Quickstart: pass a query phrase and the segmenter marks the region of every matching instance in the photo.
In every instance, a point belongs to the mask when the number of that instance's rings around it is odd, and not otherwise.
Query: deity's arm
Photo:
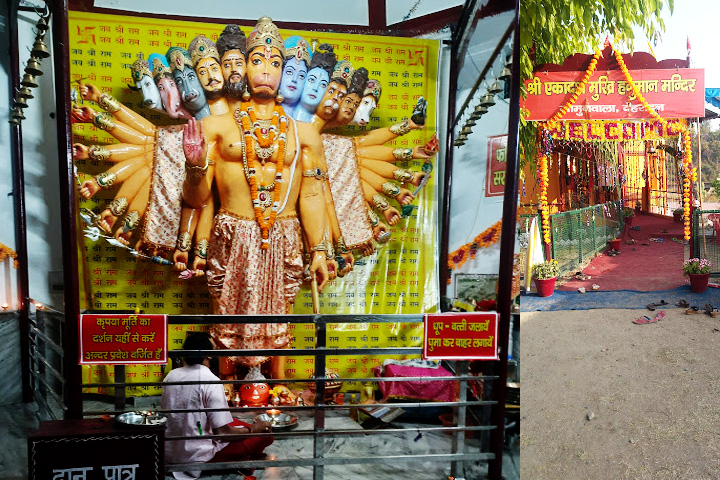
[[[385,197],[372,187],[368,182],[361,178],[361,184],[363,192],[363,196],[370,206],[376,209],[384,216],[386,221],[392,226],[396,225],[400,219],[400,213],[396,208],[392,207]]]
[[[195,254],[193,264],[193,269],[196,275],[203,275],[205,272],[210,238],[214,222],[215,210],[214,199],[213,195],[209,195],[208,201],[201,209],[195,234]]]
[[[200,212],[199,209],[194,208],[187,205],[183,205],[181,213],[181,217],[178,237],[175,250],[173,256],[174,268],[179,271],[185,271],[189,263],[189,251],[192,245],[192,238],[195,232]]]
[[[422,126],[415,123],[410,119],[406,119],[399,123],[391,126],[371,130],[357,137],[358,148],[373,145],[383,145],[388,142],[413,130],[422,128]]]
[[[418,187],[427,173],[420,171],[412,171],[398,167],[392,163],[364,158],[358,156],[358,162],[360,167],[360,171],[367,170],[371,171],[387,179],[393,179],[404,184],[406,183],[410,183]]]
[[[312,252],[312,259],[310,267],[311,274],[318,280],[318,287],[321,291],[328,279],[327,262],[329,235],[328,217],[322,183],[319,178],[302,176],[298,204],[299,215],[304,233]],[[300,159],[304,171],[316,168],[319,162],[318,157],[323,154],[322,140],[317,132],[307,128],[307,135],[303,131]]]
[[[201,123],[192,118],[184,128],[183,146],[186,159],[186,179],[183,186],[183,199],[188,206],[195,208],[200,208],[205,205],[212,194],[211,188],[214,177],[215,161],[220,157],[215,141],[215,137],[212,122],[213,117],[209,117]],[[211,123],[210,128],[205,128],[206,122]],[[204,127],[208,134],[204,134]]]
[[[122,227],[117,230],[115,234],[115,238],[124,244],[129,245],[130,239],[134,231],[140,224],[148,204],[150,189],[150,178],[148,177],[140,188],[136,196],[133,198],[128,207],[126,216],[123,219]],[[140,248],[139,241],[136,248]]]
[[[129,143],[136,145],[154,144],[155,139],[154,134],[148,135],[134,129],[123,123],[116,120],[111,114],[104,112],[98,112],[88,107],[76,107],[72,109],[72,117],[73,121],[88,123],[92,123],[97,127],[108,132],[120,142]]]
[[[424,150],[422,146],[417,146],[413,148],[406,147],[396,148],[390,146],[380,145],[367,145],[357,148],[357,156],[366,159],[388,162],[407,161],[414,159],[429,159],[433,157],[435,153],[429,154]]]
[[[316,167],[312,169],[303,171],[303,177],[316,178],[321,181],[323,195],[326,207],[328,225],[332,237],[333,243],[337,243],[341,236],[340,226],[337,217],[329,180],[327,177],[328,166],[324,153],[324,148],[322,148],[317,156]]]
[[[385,178],[367,169],[362,169],[361,167],[360,172],[361,179],[369,184],[372,188],[378,192],[382,192],[386,196],[394,198],[399,203],[405,205],[411,203],[414,198],[412,194],[407,189],[400,187],[397,183],[389,181]]]
[[[80,188],[80,194],[84,199],[89,199],[102,188],[109,188],[117,184],[121,184],[148,163],[145,156],[137,156],[116,164],[106,171],[91,178],[83,182]]]
[[[151,169],[147,165],[142,167],[121,184],[113,200],[99,216],[97,225],[107,233],[111,233],[119,216],[125,213],[129,205],[138,194],[142,186],[151,175]]]
[[[73,143],[73,158],[77,160],[92,159],[90,160],[109,161],[115,163],[130,159],[139,155],[146,155],[148,161],[152,160],[154,145],[150,144],[137,145],[124,143],[120,143],[109,145],[93,145],[87,146],[80,143]]]
[[[104,110],[112,114],[118,121],[123,123],[129,127],[145,135],[153,136],[156,128],[153,124],[143,117],[121,103],[111,95],[107,93],[101,93],[99,89],[94,85],[80,83],[78,88],[82,98],[94,102]]]

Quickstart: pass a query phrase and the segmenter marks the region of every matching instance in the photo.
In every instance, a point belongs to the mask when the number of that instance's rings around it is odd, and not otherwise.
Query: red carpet
[[[595,258],[582,272],[591,276],[591,280],[579,280],[573,279],[565,283],[559,290],[576,290],[580,287],[584,287],[591,292],[593,283],[599,285],[601,290],[616,290],[627,289],[641,291],[654,291],[669,290],[687,283],[682,272],[685,246],[671,239],[683,240],[683,225],[668,218],[645,215],[635,215],[632,227],[640,226],[640,231],[632,230],[626,225],[621,238],[620,254],[616,256],[608,256],[606,252]],[[634,239],[635,244],[626,244],[630,239]],[[660,243],[649,239],[661,239]]]

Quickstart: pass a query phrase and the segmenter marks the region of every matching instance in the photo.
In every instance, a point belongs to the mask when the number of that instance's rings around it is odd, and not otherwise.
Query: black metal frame
[[[66,319],[61,343],[65,352],[62,372],[66,380],[63,397],[67,408],[65,418],[79,418],[83,416],[81,371],[75,354],[78,350],[78,322],[74,321],[80,314],[77,247],[76,205],[72,158],[70,115],[70,87],[68,57],[68,0],[47,0],[52,16],[54,64],[57,75],[55,81],[60,171],[68,174],[60,179],[61,198],[65,200],[61,207],[65,299],[64,314]],[[510,109],[510,125],[503,219],[499,283],[498,310],[500,317],[499,343],[501,351],[501,359],[496,366],[497,372],[494,390],[497,404],[493,410],[492,442],[495,457],[490,462],[490,479],[497,480],[501,479],[504,420],[505,386],[511,302],[509,295],[512,276],[517,183],[519,107],[519,0],[515,4],[513,60]],[[25,217],[21,126],[13,126],[13,168],[18,259],[18,290],[23,356],[23,399],[30,402],[33,398],[29,379],[29,294],[27,260],[27,228]],[[456,78],[469,37],[468,29],[474,29],[478,16],[476,0],[467,0],[460,19],[460,25],[453,39],[451,53],[451,78]],[[440,265],[446,265],[452,171],[453,131],[451,127],[445,140],[447,154],[444,179],[443,218]],[[18,88],[19,72],[17,45],[17,1],[12,1],[9,19],[11,38],[15,38],[12,54],[11,89]],[[452,125],[455,115],[456,84],[451,83],[447,125]],[[316,361],[317,371],[324,371],[325,345],[319,340]],[[324,429],[324,409],[315,409],[316,429]],[[325,321],[317,324],[318,339],[325,338]],[[465,397],[456,406],[460,408],[458,420],[464,420]],[[448,273],[441,269],[441,289],[444,293]],[[455,447],[464,441],[464,429],[453,440]],[[316,443],[314,455],[323,453],[320,445]],[[368,0],[371,6],[379,4],[377,0]],[[317,463],[318,471],[322,472],[322,464]],[[354,349],[352,353],[357,354],[363,351]],[[375,18],[371,28],[379,21]],[[334,317],[333,322],[341,321]]]

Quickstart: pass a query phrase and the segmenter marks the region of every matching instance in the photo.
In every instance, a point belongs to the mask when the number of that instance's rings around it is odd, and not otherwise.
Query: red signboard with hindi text
[[[649,69],[645,70],[629,70],[630,76],[644,98],[662,118],[685,118],[704,117],[704,69]],[[620,70],[596,70],[574,103],[559,120],[599,120],[650,119],[651,115],[636,96]],[[569,71],[544,72],[535,72],[533,78],[524,82],[527,96],[523,103],[527,120],[548,120],[565,105],[575,92],[585,74],[580,71]]]
[[[498,314],[494,312],[462,312],[457,313],[425,314],[424,319],[424,337],[423,358],[432,359],[451,359],[498,360],[498,345],[497,341],[498,325]]]
[[[507,166],[507,135],[500,135],[498,136],[492,136],[488,137],[488,153],[487,166],[486,189],[486,197],[504,195],[506,164]]]
[[[93,314],[85,314],[80,316],[80,322],[79,335],[80,339],[79,360],[80,365],[99,364],[166,364],[168,339],[167,334],[167,315]]]

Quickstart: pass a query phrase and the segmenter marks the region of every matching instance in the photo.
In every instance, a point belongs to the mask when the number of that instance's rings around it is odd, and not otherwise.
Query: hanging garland
[[[585,87],[595,70],[598,60],[602,54],[598,49],[595,53],[584,75],[579,84],[565,105],[560,108],[549,120],[541,124],[540,133],[541,148],[539,149],[538,168],[538,174],[540,185],[540,208],[543,237],[546,244],[550,244],[550,221],[549,208],[547,200],[549,157],[552,151],[552,140],[548,130],[553,130],[557,128],[557,124],[560,118],[564,116],[567,112],[577,100],[580,94],[585,91]]]
[[[450,273],[453,269],[460,268],[469,258],[474,259],[479,248],[487,248],[496,243],[500,239],[502,220],[496,223],[475,237],[472,242],[465,244],[449,254],[448,259],[448,266]],[[448,275],[448,279],[447,283],[451,284],[451,275]]]
[[[627,83],[631,87],[628,93],[632,92],[652,118],[659,122],[667,133],[676,132],[683,135],[684,153],[682,161],[683,169],[683,204],[684,236],[685,240],[690,240],[690,200],[691,182],[695,182],[697,178],[697,169],[692,167],[691,140],[689,128],[685,125],[671,122],[661,117],[644,97],[632,78],[620,52],[613,47],[613,52]],[[549,120],[541,124],[541,148],[539,149],[538,172],[540,187],[540,209],[544,242],[549,243],[550,239],[549,210],[547,205],[548,169],[548,160],[551,149],[544,148],[543,131],[550,130],[557,130],[559,119],[564,116],[577,100],[579,94],[584,92],[587,83],[594,72],[602,52],[596,51],[584,75],[575,91],[564,106],[559,109]],[[599,125],[590,125],[591,131],[599,129]],[[567,129],[561,128],[563,132],[568,135]]]
[[[690,202],[691,182],[697,181],[697,171],[692,166],[691,139],[689,127],[685,126],[680,132],[683,136],[684,153],[682,158],[683,170],[683,210],[684,232],[684,239],[689,241],[691,232],[690,223]],[[624,76],[626,81],[631,87],[632,92],[651,116],[667,128],[668,121],[660,116],[644,97],[630,75],[629,71],[620,52],[614,49],[614,54]]]
[[[17,258],[17,253],[13,250],[0,242],[0,262],[4,261],[8,257],[14,259],[13,266],[16,270],[19,266]]]

